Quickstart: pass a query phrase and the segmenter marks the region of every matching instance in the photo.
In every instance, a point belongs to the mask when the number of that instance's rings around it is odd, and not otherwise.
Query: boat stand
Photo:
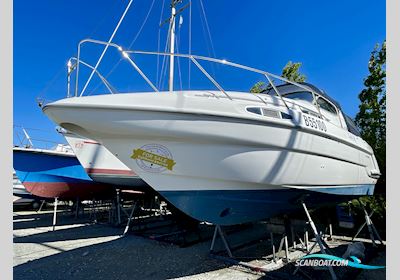
[[[120,189],[116,189],[116,194],[115,198],[112,203],[112,206],[110,210],[112,213],[109,214],[109,221],[110,223],[116,219],[114,225],[119,226],[122,224],[122,211],[127,217],[129,217],[129,213],[126,212],[121,198],[121,191]]]
[[[120,205],[121,201],[120,194],[120,189],[116,189],[116,203],[117,219],[117,225],[120,225],[121,223],[121,203]]]
[[[56,197],[54,201],[54,205],[53,220],[52,231],[55,231],[55,229],[57,218],[57,211],[58,197]]]
[[[46,201],[44,200],[43,199],[39,208],[36,212],[37,213],[39,213],[42,209]]]
[[[230,248],[229,244],[223,231],[220,225],[216,225],[215,228],[214,232],[210,249],[210,254],[212,254],[214,253],[214,249],[215,243],[217,236],[218,233],[222,240],[229,257],[232,258],[233,258],[232,252]]]
[[[352,239],[352,241],[357,237],[365,226],[366,224],[369,232],[370,238],[374,247],[376,247],[379,245],[383,246],[384,245],[383,241],[380,236],[376,229],[376,228],[373,223],[371,218],[374,213],[374,210],[372,210],[371,214],[368,214],[368,213],[365,208],[365,206],[362,202],[361,200],[358,200],[363,210],[364,214],[365,221],[358,230],[356,234]],[[377,244],[376,236],[380,243],[381,244]]]
[[[306,231],[305,241],[305,245],[307,249],[307,255],[311,254],[312,251],[317,244],[319,245],[320,249],[323,254],[329,253],[332,254],[329,249],[329,247],[323,239],[321,233],[319,233],[313,221],[304,201],[300,201],[306,214],[308,220],[308,224],[309,224],[312,230],[315,237],[316,241],[308,251],[308,232]],[[331,275],[331,279],[336,280],[337,278],[332,266],[328,266],[328,269]],[[294,275],[300,270],[300,266],[297,266],[293,274]]]
[[[84,214],[84,207],[81,207],[81,202],[79,198],[80,197],[77,197],[75,205],[75,218],[76,220],[79,216],[80,209],[81,211],[82,209],[82,214]]]
[[[89,210],[90,211],[89,214],[89,219],[93,218],[92,223],[96,224],[98,223],[97,210],[96,204],[98,202],[93,198],[91,201],[91,202]]]
[[[286,232],[282,234],[279,247],[278,246],[278,251],[276,251],[275,243],[274,234],[273,232],[270,232],[270,240],[272,251],[272,260],[276,265],[280,259],[281,260],[284,262],[288,263],[289,261],[289,254],[288,237],[286,233]],[[285,253],[284,257],[280,258],[279,257],[278,255],[283,249]]]
[[[281,239],[280,242],[279,248],[277,252],[276,251],[273,232],[270,233],[270,238],[273,255],[273,260],[276,264],[279,261],[279,257],[277,256],[283,249],[285,253],[284,258],[282,258],[282,261],[289,262],[289,254],[288,237],[286,233],[283,234]],[[215,228],[210,248],[210,254],[214,256],[214,249],[216,240],[218,236],[219,235],[223,243],[225,249],[227,253],[230,258],[234,258],[231,247],[221,226],[216,224]]]
[[[274,273],[272,269],[265,266],[254,265],[250,263],[240,260],[241,258],[234,257],[232,252],[232,248],[228,241],[225,233],[220,225],[216,225],[215,228],[210,248],[210,257],[228,263],[246,268],[258,273],[258,272],[269,273],[269,274]],[[289,263],[289,255],[288,236],[286,232],[281,235],[282,236],[279,247],[278,252],[276,252],[273,233],[270,233],[270,237],[271,245],[273,253],[273,263],[277,266],[281,267],[283,263]],[[215,243],[219,235],[223,243],[224,247],[228,255],[228,257],[223,256],[214,252]],[[284,257],[280,258],[278,256],[283,249],[285,253]]]
[[[109,210],[108,219],[108,223],[113,225],[115,226],[119,226],[121,223],[120,206],[121,208],[119,192],[117,191],[115,196],[112,201],[111,206]]]
[[[128,220],[123,233],[121,237],[127,236],[125,235],[128,233],[130,226],[131,221],[134,213],[137,208],[137,204],[138,204],[136,200],[133,204],[132,209],[131,207],[131,212],[129,216]]]

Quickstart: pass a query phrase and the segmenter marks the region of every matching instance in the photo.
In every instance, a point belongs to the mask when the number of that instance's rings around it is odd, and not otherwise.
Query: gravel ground
[[[187,248],[179,248],[178,246],[166,244],[132,235],[120,238],[122,229],[113,227],[86,223],[67,216],[61,216],[55,232],[51,231],[51,214],[33,214],[24,212],[14,216],[14,279],[88,279],[209,279],[259,279],[260,275],[231,268],[218,261],[212,259],[208,257],[209,242],[203,242]]]
[[[289,266],[270,274],[263,276],[236,266],[229,265],[209,257],[210,240],[206,241],[184,248],[144,238],[130,234],[125,237],[119,237],[124,229],[103,225],[87,223],[88,219],[74,219],[69,213],[60,213],[58,219],[58,225],[55,232],[51,230],[52,217],[51,212],[45,211],[39,215],[34,212],[14,212],[14,279],[34,280],[41,279],[136,279],[194,279],[198,280],[213,279],[303,279],[299,274],[292,276],[293,267]],[[385,279],[385,269],[384,270],[366,271],[353,275],[351,279]],[[238,240],[238,237],[251,239],[251,234],[265,233],[261,229],[258,233],[254,229],[249,233],[245,230],[229,236],[230,241]],[[381,251],[373,257],[369,264],[385,265],[385,252]],[[325,273],[317,274],[319,279],[328,279]],[[254,246],[264,252],[263,246],[258,245]]]

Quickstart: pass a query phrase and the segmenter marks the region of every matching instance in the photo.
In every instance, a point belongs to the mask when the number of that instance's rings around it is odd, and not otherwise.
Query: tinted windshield
[[[331,113],[336,115],[337,113],[337,112],[334,106],[330,103],[321,97],[318,97],[317,102],[320,107],[321,108]]]
[[[282,96],[286,98],[297,100],[303,100],[312,103],[313,99],[313,96],[311,92],[303,91],[299,91],[301,92],[295,92],[283,94]]]

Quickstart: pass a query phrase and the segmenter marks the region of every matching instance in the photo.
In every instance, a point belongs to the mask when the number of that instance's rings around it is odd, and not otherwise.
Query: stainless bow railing
[[[149,55],[174,56],[189,59],[214,85],[221,93],[231,100],[233,99],[223,88],[201,65],[198,61],[206,61],[225,65],[263,75],[274,90],[276,94],[287,108],[289,109],[289,107],[276,86],[272,80],[275,79],[294,85],[312,93],[313,97],[313,103],[317,110],[318,113],[322,119],[322,116],[319,105],[316,101],[319,94],[313,90],[303,85],[289,80],[281,76],[270,73],[266,71],[221,59],[189,54],[171,53],[134,50],[125,50],[118,44],[92,39],[84,39],[78,43],[78,55],[76,61],[75,97],[83,96],[84,90],[78,93],[79,76],[79,67],[81,63],[95,71],[99,76],[102,81],[110,91],[112,94],[114,91],[110,89],[110,84],[105,78],[98,73],[95,67],[93,67],[82,61],[80,57],[82,45],[88,43],[98,44],[117,49],[121,54],[123,58],[127,60],[131,65],[154,91],[158,92],[159,90],[150,80],[137,64],[134,61],[130,55],[134,54]],[[215,98],[219,98],[218,96],[214,94]],[[257,96],[259,94],[253,94]],[[89,80],[85,83],[87,84]]]

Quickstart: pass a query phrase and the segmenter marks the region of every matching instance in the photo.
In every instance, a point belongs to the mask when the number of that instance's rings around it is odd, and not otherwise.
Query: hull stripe
[[[85,170],[88,174],[92,175],[101,174],[120,175],[127,175],[134,176],[138,176],[137,174],[130,170],[114,169],[110,169],[92,168],[85,168]]]

